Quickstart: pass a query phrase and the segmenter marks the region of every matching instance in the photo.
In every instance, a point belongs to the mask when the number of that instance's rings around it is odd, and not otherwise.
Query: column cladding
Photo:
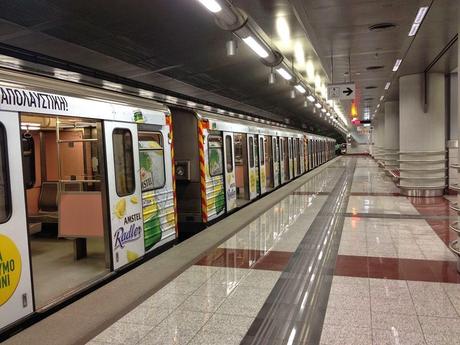
[[[405,195],[426,196],[442,195],[446,184],[446,137],[445,80],[444,73],[427,73],[426,91],[424,74],[418,74],[402,76],[399,80],[399,104],[400,174],[401,193]],[[426,92],[427,108],[424,107],[425,99]]]
[[[384,141],[385,155],[385,170],[393,170],[399,168],[399,164],[398,160],[399,156],[399,102],[394,101],[384,103],[385,121]]]

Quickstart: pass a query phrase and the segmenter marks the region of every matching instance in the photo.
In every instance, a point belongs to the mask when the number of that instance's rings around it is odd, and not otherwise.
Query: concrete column
[[[375,118],[377,124],[375,133],[376,135],[375,140],[375,144],[374,149],[375,147],[374,158],[378,161],[383,161],[384,159],[385,146],[384,142],[385,136],[384,138],[385,128],[385,119],[383,114],[379,113]]]
[[[460,73],[458,72],[458,68],[460,65],[460,45],[457,43],[458,49],[457,80],[457,83],[454,83],[456,88],[456,93],[453,93],[452,82],[451,85],[451,96],[450,94],[451,101],[450,105],[451,109],[451,118],[456,116],[456,125],[457,127],[453,134],[452,132],[450,133],[455,135],[455,139],[457,139],[457,162],[451,162],[455,167],[459,167],[460,157],[459,141],[460,127],[460,102],[459,104],[460,96]],[[457,212],[457,220],[451,223],[450,226],[457,234],[457,238],[450,242],[449,246],[453,252],[457,255],[457,270],[460,274],[460,245],[459,247],[460,239],[460,207],[459,209],[460,201],[460,190],[458,182],[451,182],[450,184],[452,189],[457,190],[457,201],[450,204],[452,209]],[[458,19],[458,28],[460,31],[460,16]],[[451,125],[455,125],[455,121],[451,121]],[[456,168],[457,172],[460,172],[460,168]],[[451,139],[454,139],[454,136],[451,136]]]
[[[399,102],[395,101],[390,102],[386,102],[384,106],[385,120],[384,142],[385,154],[385,170],[393,170],[399,168],[399,161],[398,163],[399,156],[398,151],[399,153]]]
[[[427,102],[427,108],[424,107],[425,96],[425,81],[424,74],[407,75],[399,78],[399,113],[400,159],[401,191],[402,195],[426,196],[442,195],[446,184],[445,171],[446,144],[445,121],[446,117],[445,110],[445,79],[443,73],[428,73],[427,78],[426,88]]]

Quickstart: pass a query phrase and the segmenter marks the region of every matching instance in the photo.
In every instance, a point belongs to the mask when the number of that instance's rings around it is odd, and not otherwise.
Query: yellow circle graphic
[[[6,236],[0,234],[0,306],[7,302],[11,297],[15,291],[20,280],[21,272],[21,256],[14,242]]]

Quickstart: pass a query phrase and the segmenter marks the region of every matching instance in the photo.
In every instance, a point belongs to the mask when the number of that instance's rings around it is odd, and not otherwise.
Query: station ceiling
[[[0,43],[5,47],[18,47],[34,53],[59,59],[182,94],[186,96],[301,127],[320,134],[337,136],[335,129],[313,112],[313,107],[304,108],[302,97],[290,98],[291,86],[279,78],[276,84],[268,85],[269,69],[240,41],[236,56],[226,56],[225,44],[233,36],[217,26],[213,17],[198,1],[186,0],[85,1],[63,0],[0,1]],[[327,82],[356,81],[358,89],[358,102],[361,112],[367,107],[374,109],[383,93],[386,82],[394,80],[386,99],[396,99],[398,94],[396,76],[391,70],[396,59],[404,53],[405,57],[398,74],[421,73],[457,32],[457,0],[346,0],[233,0],[233,4],[244,10],[260,27],[285,56],[292,57],[296,68],[307,77],[306,64],[309,60],[317,75]],[[432,6],[419,32],[413,41],[407,35],[418,8],[426,4]],[[453,46],[433,69],[449,73],[457,65],[457,48]],[[389,22],[396,26],[386,30],[369,30],[370,25]],[[288,29],[289,37],[284,37],[280,31],[280,17]],[[305,61],[296,54],[300,45]],[[379,69],[367,69],[373,66],[384,66]],[[348,112],[349,102],[343,105]]]

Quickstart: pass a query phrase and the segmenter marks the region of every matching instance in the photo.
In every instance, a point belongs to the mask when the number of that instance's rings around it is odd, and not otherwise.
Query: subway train
[[[0,68],[0,334],[24,320],[59,305],[68,299],[89,290],[98,283],[172,243],[183,234],[189,235],[333,158],[336,140],[291,129],[221,115],[191,107],[172,106],[141,97]]]

